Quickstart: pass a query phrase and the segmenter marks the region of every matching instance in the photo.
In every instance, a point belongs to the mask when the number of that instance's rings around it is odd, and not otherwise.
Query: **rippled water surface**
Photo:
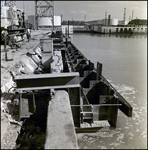
[[[78,140],[79,148],[86,149],[119,149],[132,149],[147,148],[147,35],[118,36],[114,35],[104,35],[84,33],[75,33],[71,38],[76,47],[89,59],[96,65],[97,61],[103,64],[102,72],[103,76],[107,79],[132,106],[133,108],[133,112],[132,117],[127,117],[118,109],[117,127],[114,129],[109,129],[105,131],[100,131],[96,133],[82,133],[77,134]]]

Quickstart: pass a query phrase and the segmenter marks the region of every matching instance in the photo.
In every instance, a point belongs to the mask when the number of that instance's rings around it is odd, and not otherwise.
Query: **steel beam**
[[[106,83],[109,87],[110,85],[110,89],[111,87],[114,91],[118,100],[119,100],[119,103],[123,105],[121,106],[119,106],[119,108],[126,116],[131,117],[132,117],[132,113],[133,109],[131,105],[123,98],[111,84],[102,76],[101,77],[103,82]]]
[[[79,73],[77,72],[73,72],[69,73],[65,73],[49,74],[40,74],[26,75],[22,75],[18,76],[15,78],[18,90],[28,90],[45,89],[49,89],[53,88],[56,89],[65,88],[69,88],[80,87],[79,80]]]

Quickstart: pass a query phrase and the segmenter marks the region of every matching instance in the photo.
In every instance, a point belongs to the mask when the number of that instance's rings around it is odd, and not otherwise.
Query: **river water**
[[[123,114],[120,110],[118,110],[117,127],[114,129],[109,128],[108,130],[104,131],[100,131],[96,133],[77,133],[78,142],[79,148],[84,149],[147,149],[147,35],[105,35],[101,34],[81,33],[75,33],[70,37],[75,46],[89,59],[96,65],[97,61],[103,64],[102,74],[133,107],[133,112],[132,117],[128,117]]]

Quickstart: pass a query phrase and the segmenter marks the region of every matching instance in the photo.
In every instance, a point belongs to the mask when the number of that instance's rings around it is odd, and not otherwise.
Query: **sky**
[[[111,19],[116,19],[123,20],[124,12],[124,8],[126,8],[126,20],[129,21],[129,17],[132,17],[132,11],[133,13],[133,19],[137,19],[135,18],[142,19],[147,19],[147,1],[54,1],[54,15],[60,16],[61,14],[62,16],[62,20],[69,20],[84,21],[100,20],[105,18],[105,12],[107,12],[107,19],[109,14],[110,16],[111,14]],[[35,14],[35,2],[33,1],[16,1],[16,6],[21,9],[25,8],[25,12],[26,16]]]

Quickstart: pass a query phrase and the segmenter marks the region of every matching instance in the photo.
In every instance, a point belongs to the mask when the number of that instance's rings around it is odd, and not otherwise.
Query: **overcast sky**
[[[117,19],[122,20],[123,18],[124,12],[124,8],[126,8],[126,20],[129,21],[129,16],[132,17],[132,11],[134,12],[133,15],[133,19],[137,19],[135,18],[142,19],[147,19],[147,1],[54,1],[54,14],[59,16],[60,15],[62,14],[62,20],[77,20],[84,21],[84,17],[85,19],[85,21],[89,21],[93,20],[104,19],[105,17],[105,12],[107,12],[107,18],[110,14],[112,19]],[[16,4],[18,8],[23,9],[24,7],[26,16],[35,14],[35,2],[33,1],[16,1]]]

